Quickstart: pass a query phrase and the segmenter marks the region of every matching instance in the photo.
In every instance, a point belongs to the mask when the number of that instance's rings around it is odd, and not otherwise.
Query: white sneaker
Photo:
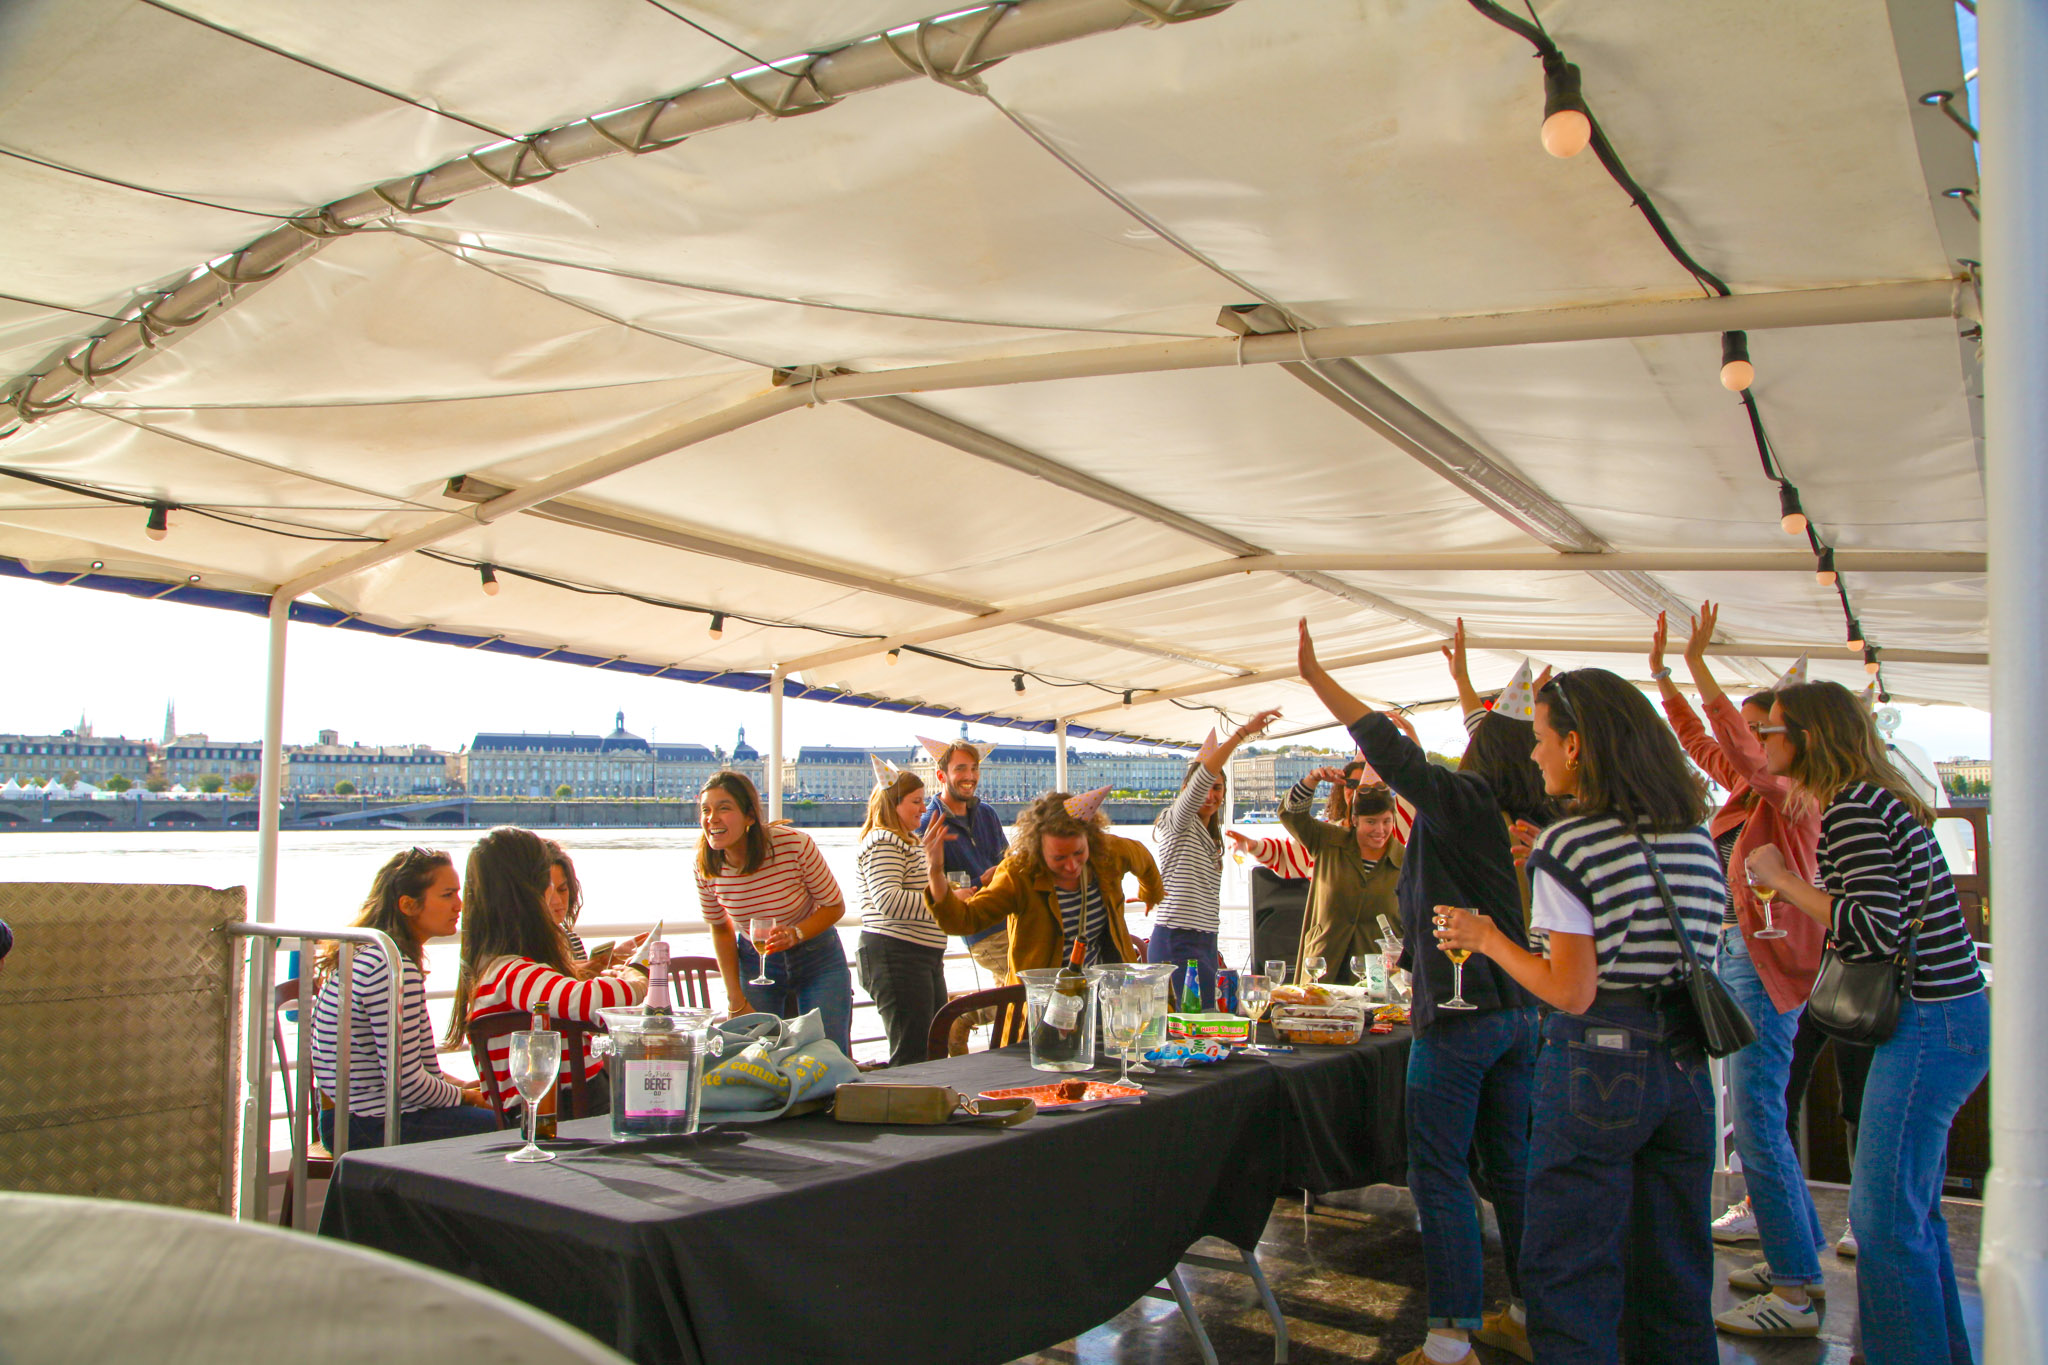
[[[1844,1232],[1835,1244],[1836,1255],[1844,1259],[1855,1259],[1858,1253],[1858,1245],[1852,1225],[1845,1223]]]
[[[1715,1322],[1718,1329],[1740,1336],[1793,1338],[1818,1336],[1821,1317],[1815,1304],[1795,1305],[1772,1293],[1764,1293],[1716,1316]]]
[[[1749,1198],[1745,1196],[1742,1200],[1730,1206],[1711,1226],[1712,1241],[1722,1244],[1759,1241],[1757,1226]]]
[[[1752,1267],[1731,1272],[1726,1279],[1730,1288],[1746,1294],[1769,1293],[1774,1283],[1769,1279],[1770,1267],[1768,1261],[1759,1261]],[[1815,1279],[1802,1286],[1811,1299],[1821,1300],[1826,1298],[1825,1277]]]

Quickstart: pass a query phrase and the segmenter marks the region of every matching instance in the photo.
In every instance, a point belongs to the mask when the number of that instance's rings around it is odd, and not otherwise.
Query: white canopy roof
[[[1867,680],[1805,539],[1788,537],[1744,407],[1718,383],[1721,330],[1748,327],[1758,413],[1898,697],[1986,704],[1983,494],[1972,287],[1975,164],[1966,132],[1920,94],[1963,87],[1955,30],[1936,5],[1854,3],[1538,7],[1604,131],[1684,247],[1735,294],[1709,300],[1591,153],[1557,161],[1538,146],[1544,87],[1532,45],[1462,0],[1395,5],[1338,0],[1038,0],[927,19],[930,0],[542,3],[384,0],[326,8],[252,0],[31,0],[0,13],[0,393],[0,544],[26,571],[199,594],[311,589],[324,619],[751,685],[779,665],[800,685],[986,717],[1191,741],[1224,709],[1321,713],[1291,673],[1299,615],[1361,696],[1408,703],[1448,692],[1437,644],[1462,615],[1481,686],[1503,683],[1522,655],[1639,675],[1653,612],[1719,599],[1729,677],[1762,685],[1805,650],[1815,677]],[[1236,327],[1304,334],[1240,344],[1218,314],[1259,304]],[[145,536],[147,503],[173,503],[163,541]]]

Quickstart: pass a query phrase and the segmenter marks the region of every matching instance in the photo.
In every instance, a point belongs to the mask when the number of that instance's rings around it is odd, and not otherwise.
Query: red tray
[[[1090,1081],[1081,1100],[1057,1099],[1058,1083],[1027,1087],[1012,1087],[981,1092],[979,1098],[989,1100],[1020,1098],[1031,1098],[1041,1110],[1142,1099],[1144,1092],[1140,1089],[1111,1082]]]

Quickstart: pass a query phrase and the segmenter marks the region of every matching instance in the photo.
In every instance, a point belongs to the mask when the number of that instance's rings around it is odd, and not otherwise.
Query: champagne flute
[[[1445,955],[1452,961],[1454,968],[1454,996],[1449,1000],[1438,1002],[1438,1008],[1463,1010],[1478,1008],[1462,998],[1462,975],[1463,965],[1470,955],[1470,950],[1462,948],[1443,948]],[[1457,907],[1439,906],[1440,912],[1454,909]]]
[[[1271,980],[1268,976],[1254,974],[1244,977],[1240,983],[1240,999],[1251,1020],[1246,1051],[1263,1054],[1266,1050],[1256,1040],[1259,1023],[1271,999]]]
[[[1264,961],[1264,973],[1273,987],[1285,986],[1289,970],[1288,963],[1284,960],[1275,959]]]
[[[1753,937],[1760,939],[1775,939],[1787,936],[1787,931],[1774,926],[1772,904],[1778,893],[1775,888],[1753,884],[1752,891],[1763,907],[1764,919],[1764,927],[1754,933]]]
[[[1101,1014],[1106,1043],[1118,1052],[1123,1066],[1119,1084],[1143,1091],[1144,1087],[1132,1079],[1130,1071],[1135,1045],[1149,1023],[1150,983],[1133,979],[1111,986],[1103,1000]]]
[[[763,938],[775,928],[775,920],[771,917],[759,917],[750,922],[750,937],[754,945],[757,957],[757,974],[745,984],[762,986],[774,984],[766,971],[766,959],[768,951],[763,944]]]
[[[1303,959],[1302,968],[1304,983],[1312,985],[1319,983],[1327,972],[1327,962],[1324,956],[1308,956]]]
[[[508,1075],[523,1100],[525,1146],[505,1158],[512,1162],[540,1162],[555,1160],[555,1155],[538,1147],[536,1137],[539,1103],[556,1084],[562,1056],[562,1035],[555,1031],[519,1031],[509,1035]]]

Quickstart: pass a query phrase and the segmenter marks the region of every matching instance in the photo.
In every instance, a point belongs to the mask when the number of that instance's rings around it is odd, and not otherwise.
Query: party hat
[[[877,784],[885,786],[891,784],[902,772],[902,768],[872,752],[868,755],[876,777]]]
[[[1532,687],[1533,671],[1531,663],[1525,659],[1510,682],[1495,701],[1491,713],[1511,719],[1533,722],[1535,697]]]
[[[1808,655],[1802,654],[1788,670],[1772,685],[1772,691],[1780,691],[1793,686],[1804,685],[1808,680]]]
[[[980,758],[984,761],[997,745],[993,742],[976,742],[963,739],[954,741],[943,741],[920,735],[915,738],[935,761],[942,761],[948,752],[963,745],[976,751]]]
[[[1104,800],[1113,788],[1105,786],[1096,790],[1068,797],[1063,804],[1067,813],[1076,819],[1085,822],[1092,822],[1096,817]]]

